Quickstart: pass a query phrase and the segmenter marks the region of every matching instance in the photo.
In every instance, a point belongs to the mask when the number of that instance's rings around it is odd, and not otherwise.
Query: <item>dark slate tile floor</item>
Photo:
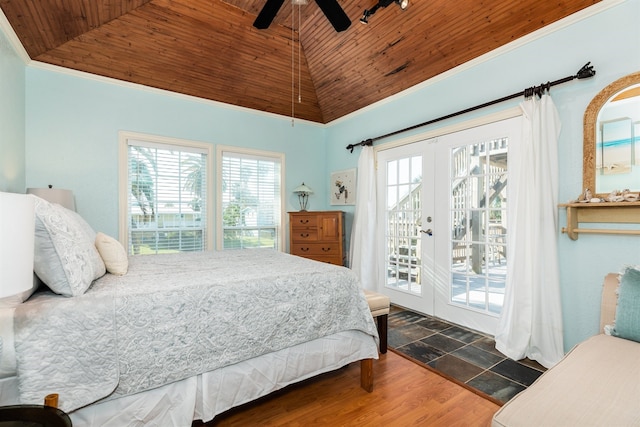
[[[495,349],[495,344],[492,338],[471,330],[435,318],[410,311],[393,305],[388,320],[388,344],[390,348],[426,365],[452,379],[484,394],[498,402],[504,403],[529,386],[544,372],[545,368],[531,360],[514,361],[507,358]]]

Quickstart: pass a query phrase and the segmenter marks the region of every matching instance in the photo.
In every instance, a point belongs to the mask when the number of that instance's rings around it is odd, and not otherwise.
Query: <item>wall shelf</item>
[[[577,240],[580,233],[589,234],[611,234],[640,235],[640,229],[604,229],[580,228],[580,223],[617,223],[640,224],[640,202],[602,202],[600,203],[572,203],[562,204],[558,205],[567,209],[567,226],[562,228],[562,232],[567,234],[572,240]]]

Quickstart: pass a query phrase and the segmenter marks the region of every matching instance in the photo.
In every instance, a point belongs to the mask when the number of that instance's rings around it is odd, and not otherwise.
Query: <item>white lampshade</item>
[[[0,297],[5,297],[17,294],[33,287],[33,274],[35,227],[35,202],[33,198],[24,194],[20,194],[0,192]]]
[[[313,193],[313,190],[309,187],[304,184],[304,181],[300,186],[296,187],[293,191],[295,193],[304,193],[309,194]]]
[[[75,202],[72,190],[61,189],[53,188],[50,184],[47,188],[27,188],[27,193],[34,195],[50,202],[59,204],[64,207],[73,211],[76,210],[75,206]]]

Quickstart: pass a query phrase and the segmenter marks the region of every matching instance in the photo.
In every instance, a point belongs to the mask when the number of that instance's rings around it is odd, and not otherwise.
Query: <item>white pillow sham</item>
[[[36,200],[35,206],[36,216],[34,266],[34,270],[37,275],[53,292],[67,296],[75,296],[82,295],[89,287],[93,281],[105,274],[106,270],[104,263],[94,244],[95,232],[80,215],[61,206],[33,196]]]

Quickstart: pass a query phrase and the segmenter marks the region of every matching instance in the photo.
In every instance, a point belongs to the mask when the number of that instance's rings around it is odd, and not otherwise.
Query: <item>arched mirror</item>
[[[627,189],[637,193],[640,189],[640,71],[624,77],[607,86],[595,96],[587,108],[584,116],[583,189],[589,189],[596,197],[605,197],[614,190],[621,191]]]

